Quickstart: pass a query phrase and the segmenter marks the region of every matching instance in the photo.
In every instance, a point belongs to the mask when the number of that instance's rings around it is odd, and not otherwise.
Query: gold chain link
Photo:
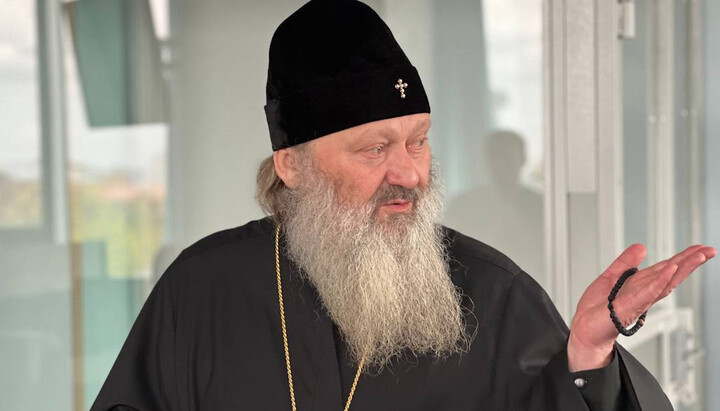
[[[275,235],[275,260],[277,280],[278,296],[282,329],[285,358],[288,380],[291,403],[292,411],[297,411],[294,393],[294,388],[290,361],[290,357],[285,318],[283,294],[282,290],[280,270],[279,247],[279,243],[280,225],[278,224]],[[363,355],[359,363],[358,368],[353,381],[344,410],[345,411],[349,410],[365,361],[365,356]]]

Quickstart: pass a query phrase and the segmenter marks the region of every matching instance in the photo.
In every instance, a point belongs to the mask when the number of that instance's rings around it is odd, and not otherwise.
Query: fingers
[[[681,261],[682,261],[692,254],[701,249],[704,247],[702,244],[697,244],[687,248],[683,251],[670,258],[670,261],[674,263],[679,265]]]
[[[627,326],[633,322],[656,302],[665,297],[686,278],[700,265],[717,255],[717,250],[712,247],[696,244],[669,258],[637,272],[636,274],[629,278],[620,290],[614,304],[616,312],[621,322]],[[608,268],[601,276],[608,278],[614,284],[617,280],[627,269],[638,266],[645,256],[646,250],[642,244],[633,244],[624,251]]]
[[[661,268],[668,263],[672,263],[678,265],[683,259],[704,246],[702,244],[697,244],[687,248],[681,252],[667,259],[660,261],[655,264],[651,266],[646,268],[652,270],[650,271],[655,271]]]
[[[614,282],[629,268],[637,267],[642,261],[647,253],[644,245],[638,243],[630,246],[610,265],[602,275],[607,277]],[[672,263],[677,265],[688,256],[697,251],[704,248],[715,249],[711,247],[706,247],[701,244],[697,244],[689,247],[672,257],[668,259],[660,261],[644,270],[655,272],[660,269],[668,263]],[[707,252],[706,258],[712,258]]]
[[[682,257],[676,259],[676,264],[678,264],[678,269],[669,282],[665,286],[662,292],[657,299],[661,299],[667,296],[695,270],[699,266],[715,256],[718,252],[712,247],[706,247],[701,245],[691,247],[687,250],[693,249],[689,252],[682,252]]]
[[[708,246],[709,247],[705,247],[705,249],[703,251],[707,259],[708,260],[715,257],[717,255],[717,251],[714,247]]]
[[[653,270],[643,270],[643,273],[638,273],[644,277],[639,276],[638,280],[642,279],[647,285],[638,289],[637,300],[641,302],[637,308],[640,312],[644,312],[651,305],[655,302],[670,282],[680,266],[668,261],[666,264]]]
[[[655,302],[659,299],[659,297],[667,285],[671,280],[678,267],[677,265],[667,262],[661,267],[658,265],[641,270],[627,280],[616,297],[615,311],[622,323],[626,326],[633,322]]]
[[[651,277],[651,283],[646,292],[647,296],[646,300],[650,303],[645,310],[656,301],[662,298],[661,295],[668,286],[679,269],[679,265],[672,262],[669,262],[661,268],[656,271],[654,276]]]

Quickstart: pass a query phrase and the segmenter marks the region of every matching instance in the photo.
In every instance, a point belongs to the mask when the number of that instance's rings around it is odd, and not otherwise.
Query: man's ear
[[[297,184],[297,180],[299,173],[299,163],[297,157],[298,153],[290,148],[287,148],[278,150],[273,153],[273,159],[276,173],[280,179],[284,182],[287,187],[294,188]]]

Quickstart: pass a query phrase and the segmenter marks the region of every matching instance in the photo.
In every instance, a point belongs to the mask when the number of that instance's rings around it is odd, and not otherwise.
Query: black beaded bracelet
[[[613,302],[619,290],[627,279],[638,271],[637,268],[630,268],[622,274],[616,283],[608,297],[608,308],[610,313],[610,317],[615,326],[620,333],[626,336],[631,336],[637,332],[644,324],[647,313],[647,310],[640,316],[633,327],[629,329],[625,329],[615,313],[612,302]]]

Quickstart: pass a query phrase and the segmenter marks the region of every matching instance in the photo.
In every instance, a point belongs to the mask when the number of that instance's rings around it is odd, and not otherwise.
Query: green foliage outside
[[[72,240],[77,243],[86,242],[100,242],[105,244],[106,266],[107,273],[83,273],[84,277],[107,276],[114,278],[141,278],[149,276],[153,266],[153,260],[162,242],[165,194],[162,186],[140,186],[130,181],[126,175],[114,174],[103,178],[96,182],[75,183],[71,185],[71,208]]]
[[[12,179],[4,174],[0,173],[0,228],[16,228],[20,229],[35,228],[39,227],[41,223],[42,208],[41,185],[38,180],[19,181]]]

